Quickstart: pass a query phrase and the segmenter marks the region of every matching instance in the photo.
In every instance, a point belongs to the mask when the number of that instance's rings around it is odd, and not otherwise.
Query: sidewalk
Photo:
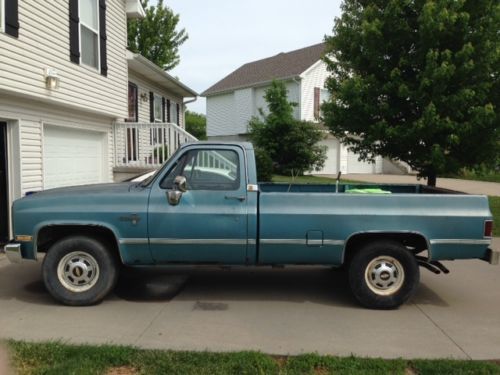
[[[500,183],[458,179],[446,178],[441,178],[437,177],[437,186],[442,188],[464,192],[470,194],[476,194],[494,196],[500,196]],[[363,182],[380,183],[411,184],[425,184],[428,182],[425,179],[417,180],[416,176],[412,175],[398,175],[376,174],[346,174],[341,176],[343,179]],[[321,175],[324,177],[336,178],[336,175]]]

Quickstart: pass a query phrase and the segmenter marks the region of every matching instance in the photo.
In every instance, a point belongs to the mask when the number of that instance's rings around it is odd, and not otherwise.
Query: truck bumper
[[[489,249],[488,248],[486,257],[484,260],[493,265],[498,265],[500,262],[500,251],[498,250]]]
[[[11,263],[20,263],[24,260],[23,259],[21,251],[21,244],[17,243],[9,243],[4,248],[6,256]]]

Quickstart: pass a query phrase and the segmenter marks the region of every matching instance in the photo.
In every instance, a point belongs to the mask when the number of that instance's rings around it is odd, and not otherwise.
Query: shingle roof
[[[208,96],[238,88],[250,87],[257,84],[271,81],[275,79],[284,79],[298,76],[305,71],[322,57],[325,47],[325,43],[320,43],[315,45],[285,53],[281,53],[275,56],[248,63],[242,66],[209,88],[200,95],[204,96]]]

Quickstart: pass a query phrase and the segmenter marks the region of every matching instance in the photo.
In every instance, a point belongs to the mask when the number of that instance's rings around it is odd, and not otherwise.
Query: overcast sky
[[[181,64],[169,73],[180,78],[183,83],[200,93],[245,63],[268,57],[321,42],[326,34],[330,34],[333,27],[334,18],[340,15],[340,0],[250,0],[212,0],[208,1],[192,0],[166,0],[165,4],[172,8],[174,12],[180,14],[180,26],[187,30],[189,38],[180,49]],[[188,106],[190,110],[205,113],[205,99],[200,97],[196,102]]]

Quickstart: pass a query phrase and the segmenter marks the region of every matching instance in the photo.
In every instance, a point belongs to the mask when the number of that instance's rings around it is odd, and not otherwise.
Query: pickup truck
[[[463,194],[417,185],[374,185],[346,184],[314,185],[258,183],[253,147],[248,143],[228,143],[198,142],[182,145],[157,172],[145,181],[70,187],[38,192],[15,201],[12,210],[14,239],[4,249],[13,262],[24,259],[37,260],[38,254],[44,253],[42,271],[45,286],[54,298],[67,305],[88,305],[100,302],[115,286],[121,266],[167,265],[250,266],[318,265],[345,268],[354,297],[368,308],[389,309],[398,307],[415,293],[420,277],[420,266],[437,273],[449,271],[440,261],[458,259],[480,259],[498,265],[498,253],[490,249],[493,223],[487,197]]]

